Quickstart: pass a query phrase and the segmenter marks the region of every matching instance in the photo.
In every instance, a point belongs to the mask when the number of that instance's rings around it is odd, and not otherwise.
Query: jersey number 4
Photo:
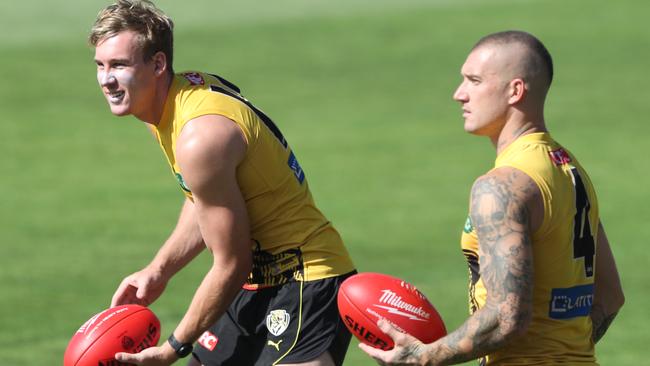
[[[575,189],[575,197],[576,213],[574,219],[573,242],[573,255],[574,259],[584,258],[585,277],[592,277],[594,273],[595,241],[593,236],[589,219],[589,213],[591,206],[583,181],[577,169],[573,166],[570,171],[573,178]]]

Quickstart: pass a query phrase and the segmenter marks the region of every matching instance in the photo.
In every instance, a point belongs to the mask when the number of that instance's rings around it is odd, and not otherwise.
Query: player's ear
[[[524,97],[528,91],[527,86],[524,80],[520,78],[515,78],[510,82],[509,89],[509,97],[508,101],[511,105],[522,101]]]
[[[162,75],[168,70],[167,57],[164,52],[160,51],[152,56],[152,60],[154,64],[154,72],[158,75]]]

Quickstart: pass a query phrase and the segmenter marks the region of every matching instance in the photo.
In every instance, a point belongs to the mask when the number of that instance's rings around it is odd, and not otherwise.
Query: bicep
[[[507,169],[492,172],[478,179],[472,189],[470,215],[478,236],[479,246],[480,275],[487,291],[487,299],[488,303],[502,308],[505,317],[528,316],[532,302],[533,274],[533,259],[530,232],[530,203],[536,188],[531,179],[523,173],[515,169]]]
[[[241,132],[235,123],[224,117],[210,115],[200,117],[186,124],[177,143],[177,160],[186,183],[192,192],[194,199],[195,209],[201,232],[207,246],[211,248],[232,246],[233,243],[247,242],[248,224],[244,199],[238,185],[236,173],[238,164],[242,161],[246,150],[246,144]]]

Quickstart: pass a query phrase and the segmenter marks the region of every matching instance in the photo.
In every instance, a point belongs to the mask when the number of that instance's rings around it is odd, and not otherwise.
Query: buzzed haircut
[[[173,21],[149,0],[119,0],[100,11],[89,35],[88,42],[93,46],[124,31],[134,31],[138,36],[137,40],[143,52],[143,56],[147,62],[158,52],[163,52],[167,59],[168,71],[173,74]]]
[[[479,40],[472,49],[472,51],[484,45],[493,44],[501,45],[512,44],[519,44],[526,48],[530,57],[525,61],[529,64],[525,65],[528,71],[535,74],[540,72],[544,73],[546,83],[545,88],[549,88],[553,79],[553,63],[552,58],[549,52],[542,42],[537,38],[529,33],[523,31],[513,30],[508,30],[487,35]]]

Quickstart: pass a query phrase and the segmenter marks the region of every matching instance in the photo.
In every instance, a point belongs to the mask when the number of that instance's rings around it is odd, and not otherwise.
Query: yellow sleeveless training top
[[[338,233],[316,206],[310,192],[305,174],[285,139],[273,121],[241,95],[237,87],[220,76],[197,72],[184,72],[175,76],[169,91],[161,120],[153,129],[162,149],[183,192],[191,200],[192,193],[185,184],[175,158],[175,145],[183,127],[187,122],[199,116],[211,114],[224,116],[235,122],[243,133],[247,142],[247,149],[243,160],[237,168],[237,180],[245,202],[250,223],[253,257],[253,270],[245,287],[250,289],[281,284],[292,279],[309,281],[341,275],[354,270],[354,266]]]
[[[594,293],[595,249],[599,222],[598,203],[591,181],[574,156],[553,140],[548,133],[535,133],[520,137],[497,156],[495,168],[509,166],[521,170],[534,180],[541,192],[544,204],[544,217],[541,226],[532,236],[534,273],[533,318],[528,333],[505,348],[480,360],[480,364],[497,365],[597,365],[594,354],[590,313]],[[470,285],[469,290],[470,312],[474,312],[486,303],[486,291],[479,274],[478,247],[477,235],[468,217],[461,239],[461,245],[470,269]]]

